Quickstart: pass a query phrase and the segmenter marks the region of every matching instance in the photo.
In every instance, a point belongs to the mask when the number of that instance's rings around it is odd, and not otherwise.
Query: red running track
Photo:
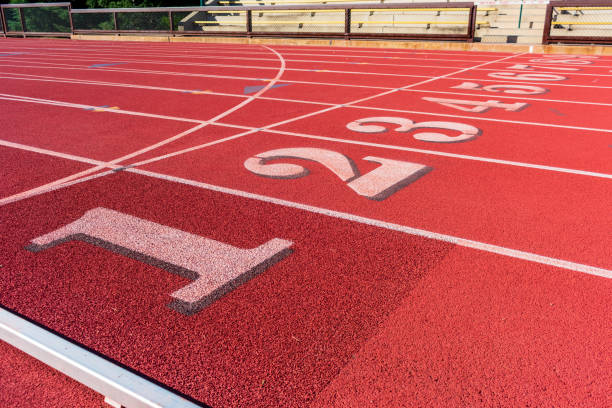
[[[0,39],[0,102],[3,130],[0,140],[0,222],[4,230],[0,238],[0,304],[205,405],[216,406],[610,406],[612,247],[612,147],[610,58],[568,57],[517,54],[217,44],[190,44]],[[10,376],[0,379],[5,400],[38,401],[37,390],[49,390],[44,406],[99,406],[103,399],[2,344],[12,362]],[[226,270],[238,271],[243,254],[274,239],[283,240],[287,249],[269,258],[236,287],[182,309],[176,306],[180,290],[193,282],[198,291],[227,280]],[[47,233],[77,227],[63,241],[40,247]],[[45,380],[29,393],[21,387],[38,377]]]

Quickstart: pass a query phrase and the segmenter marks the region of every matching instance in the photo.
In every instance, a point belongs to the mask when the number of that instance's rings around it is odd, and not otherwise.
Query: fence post
[[[115,12],[113,12],[114,31],[117,32],[118,30],[117,17],[117,13]]]
[[[174,31],[173,26],[174,28],[173,19],[173,13],[172,11],[168,11],[169,22],[170,30],[170,34],[173,35],[174,35]]]
[[[345,40],[349,40],[350,39],[351,25],[351,9],[346,7],[345,12],[345,25],[344,36]]]
[[[7,33],[6,21],[4,13],[4,8],[2,7],[0,7],[0,17],[3,30],[3,34],[4,38],[7,38],[6,31]]]
[[[550,43],[549,36],[550,38],[551,22],[552,18],[553,6],[549,3],[548,2],[546,10],[545,21],[543,31],[542,44],[546,45]]]
[[[70,32],[71,36],[74,35],[74,27],[73,23],[71,6],[69,3],[68,8],[68,13],[70,28]]]
[[[20,7],[19,10],[20,19],[22,27],[23,34],[23,38],[26,38],[26,30],[27,32],[26,24],[23,12],[23,8]]]
[[[470,9],[470,13],[468,26],[467,35],[467,42],[472,42],[474,41],[475,29],[477,14],[477,6],[473,3]]]
[[[247,38],[251,38],[252,37],[251,32],[252,34],[252,12],[251,10],[247,10],[246,15],[246,34]]]

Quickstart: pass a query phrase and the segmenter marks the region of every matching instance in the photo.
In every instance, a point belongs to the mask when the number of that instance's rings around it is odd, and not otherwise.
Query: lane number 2
[[[307,176],[310,172],[307,168],[296,164],[275,162],[284,159],[297,159],[318,162],[337,176],[359,195],[378,201],[383,200],[430,171],[430,167],[420,164],[369,156],[363,158],[363,160],[379,163],[378,167],[362,175],[353,160],[343,154],[326,149],[300,147],[273,150],[258,154],[253,157],[247,159],[244,163],[245,168],[254,174],[264,177],[282,179],[293,179]]]

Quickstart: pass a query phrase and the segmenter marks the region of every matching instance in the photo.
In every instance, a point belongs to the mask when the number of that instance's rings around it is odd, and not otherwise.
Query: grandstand
[[[433,7],[418,10],[414,9],[398,9],[390,11],[366,9],[356,10],[352,13],[351,33],[401,33],[450,35],[460,33],[467,23],[466,12],[459,9],[452,10]],[[546,7],[545,1],[538,4],[507,4],[507,2],[491,2],[491,5],[478,5],[475,32],[475,41],[495,43],[519,43],[532,44],[539,43],[542,37]],[[253,20],[254,30],[273,32],[342,32],[344,17],[340,11],[317,11],[305,8],[289,12],[273,11],[257,13]],[[246,12],[237,12],[212,11],[207,13],[195,11],[181,20],[181,26],[184,30],[221,31],[234,31],[245,24]],[[312,7],[320,5],[334,5],[368,3],[390,4],[397,3],[416,3],[415,1],[387,0],[374,1],[370,0],[282,0],[278,1],[228,0],[209,0],[207,6],[254,6],[305,5]]]

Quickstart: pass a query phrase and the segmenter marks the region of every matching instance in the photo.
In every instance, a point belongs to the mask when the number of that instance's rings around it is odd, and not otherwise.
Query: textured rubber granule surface
[[[0,302],[81,343],[212,406],[301,406],[321,391],[430,268],[439,262],[453,245],[291,209],[215,193],[121,172],[83,185],[79,185],[2,207],[2,223],[8,227],[2,242],[2,262],[8,275],[2,282]],[[251,248],[276,237],[292,241],[292,254],[194,316],[184,316],[168,308],[169,294],[188,283],[184,278],[83,242],[71,241],[35,254],[25,249],[30,240],[80,218],[88,209],[103,207],[244,248]]]
[[[103,401],[104,397],[33,358],[4,342],[0,341],[0,385],[0,406],[15,408],[54,407],[109,408]]]

